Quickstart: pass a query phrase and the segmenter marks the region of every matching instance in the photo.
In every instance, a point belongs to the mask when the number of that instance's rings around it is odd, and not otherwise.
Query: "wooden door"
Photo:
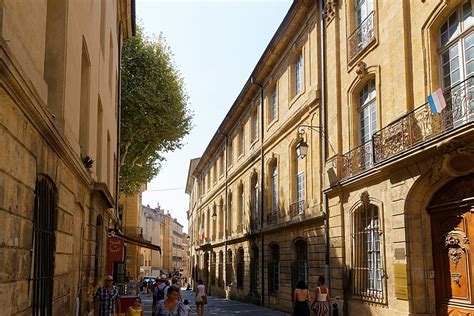
[[[431,214],[433,254],[433,259],[435,274],[436,300],[436,305],[437,315],[474,315],[473,287],[474,257],[472,254],[474,238],[474,214],[471,209],[474,211],[474,202],[473,205],[467,204],[450,208],[439,209]]]

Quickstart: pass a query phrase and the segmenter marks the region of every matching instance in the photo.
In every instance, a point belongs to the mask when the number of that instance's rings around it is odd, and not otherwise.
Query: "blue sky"
[[[136,7],[137,20],[142,24],[147,35],[163,33],[174,55],[174,63],[184,79],[191,109],[194,113],[193,130],[184,140],[185,145],[182,149],[165,155],[167,161],[163,162],[160,174],[148,184],[148,191],[143,193],[143,204],[154,207],[159,203],[161,207],[171,212],[172,216],[177,218],[187,232],[186,212],[188,208],[188,197],[184,191],[190,159],[201,156],[225,115],[235,100],[263,52],[288,10],[292,1],[285,0],[223,1],[191,1],[137,0]]]

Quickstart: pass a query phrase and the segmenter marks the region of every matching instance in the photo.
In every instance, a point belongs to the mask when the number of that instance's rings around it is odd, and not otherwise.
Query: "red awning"
[[[121,231],[117,229],[114,229],[110,230],[110,236],[114,236],[121,239],[125,242],[131,244],[132,244],[145,248],[157,251],[161,253],[161,249],[159,245],[152,244],[152,243],[148,241],[141,238],[124,235]]]

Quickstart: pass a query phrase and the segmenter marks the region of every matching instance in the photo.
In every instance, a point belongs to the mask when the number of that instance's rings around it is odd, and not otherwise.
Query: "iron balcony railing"
[[[305,208],[305,204],[304,200],[300,200],[300,201],[294,203],[290,205],[290,216],[293,217],[304,213]]]
[[[374,11],[372,11],[357,27],[353,33],[348,37],[349,60],[351,60],[358,54],[366,47],[371,43],[375,36],[374,29]]]
[[[346,179],[354,176],[396,155],[408,150],[433,138],[463,126],[474,121],[474,75],[467,79],[445,90],[443,93],[446,103],[446,107],[440,113],[434,114],[431,111],[428,102],[401,117],[380,130],[374,133],[370,141],[348,152],[342,156],[342,170],[341,179]]]

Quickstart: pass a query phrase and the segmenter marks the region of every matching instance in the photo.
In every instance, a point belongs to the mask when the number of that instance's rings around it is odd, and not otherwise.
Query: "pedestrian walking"
[[[127,312],[127,316],[145,316],[144,311],[141,305],[141,299],[140,297],[136,297],[134,300],[133,305],[128,308]]]
[[[294,310],[293,315],[296,316],[310,316],[310,311],[308,306],[310,298],[308,288],[305,282],[301,280],[297,282],[296,287],[294,291],[293,297],[294,305]]]
[[[180,283],[179,285],[179,281],[177,277],[174,277],[172,280],[172,286],[176,287],[178,290],[179,295],[178,300],[181,301],[182,301],[181,288]]]
[[[204,314],[204,305],[207,304],[207,298],[205,285],[204,285],[202,280],[198,280],[198,284],[196,290],[196,299],[195,297],[196,308],[198,316],[203,316]]]
[[[178,301],[178,294],[179,296],[178,290],[173,285],[168,288],[167,298],[158,302],[156,310],[156,316],[185,316],[186,313],[183,302]]]
[[[185,310],[185,316],[189,316],[191,311],[191,307],[189,306],[189,302],[186,298],[183,302]]]
[[[330,296],[329,289],[325,285],[325,279],[323,276],[319,276],[317,283],[317,287],[315,291],[315,297],[311,307],[313,311],[316,316],[328,316],[330,308],[329,301],[333,299]],[[340,299],[337,295],[335,299]]]
[[[153,294],[152,311],[155,313],[158,302],[165,299],[165,292],[166,284],[164,279],[160,279],[159,282],[159,283],[154,289]]]
[[[95,304],[94,313],[95,316],[105,316],[116,315],[120,311],[120,307],[119,294],[117,287],[113,285],[113,277],[109,275],[105,277],[105,283],[102,287],[98,288],[94,296],[94,300]]]

